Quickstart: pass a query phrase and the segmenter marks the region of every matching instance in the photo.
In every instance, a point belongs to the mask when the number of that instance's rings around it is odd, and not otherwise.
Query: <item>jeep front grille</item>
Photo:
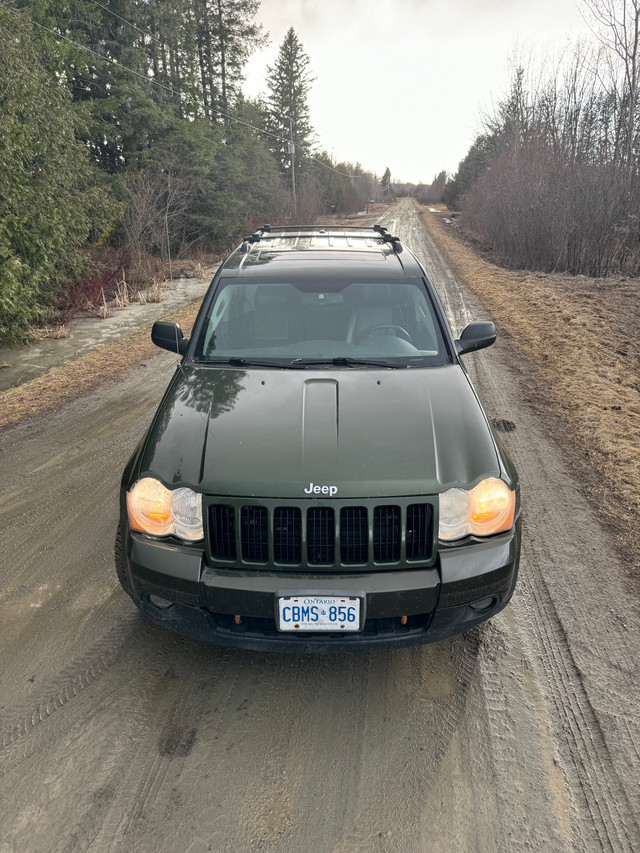
[[[431,545],[430,538],[432,534],[432,507],[427,504],[414,504],[407,507],[406,536],[406,551],[408,559],[424,560],[429,558],[431,551]]]
[[[374,535],[373,539],[374,559],[381,562],[395,562],[399,559],[401,540],[400,510],[398,506],[377,506],[374,510]]]
[[[273,535],[274,549],[274,560],[279,563],[295,565],[301,563],[302,543],[302,522],[300,509],[296,507],[276,507],[274,514],[274,531]]]
[[[398,503],[368,506],[359,505],[356,501],[301,507],[276,505],[277,501],[265,501],[259,504],[248,504],[234,497],[233,502],[209,502],[209,553],[214,560],[249,566],[272,564],[288,568],[345,567],[392,565],[430,561],[433,553],[433,531],[434,506],[429,502],[411,504],[405,499]]]

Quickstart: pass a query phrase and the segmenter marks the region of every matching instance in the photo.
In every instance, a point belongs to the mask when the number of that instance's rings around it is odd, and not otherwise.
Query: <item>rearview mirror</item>
[[[475,322],[466,326],[459,339],[455,341],[456,348],[458,355],[461,355],[491,346],[496,340],[496,332],[494,322]]]
[[[155,345],[161,348],[183,355],[185,354],[189,343],[189,339],[185,338],[178,324],[162,321],[158,321],[153,324],[151,335],[152,340]]]

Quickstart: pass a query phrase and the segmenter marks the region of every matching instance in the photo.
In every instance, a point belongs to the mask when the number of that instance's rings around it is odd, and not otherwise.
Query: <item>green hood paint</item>
[[[139,476],[153,475],[169,486],[187,485],[206,494],[303,500],[310,485],[337,487],[336,499],[435,494],[455,486],[471,487],[483,478],[502,474],[497,451],[483,412],[463,369],[456,364],[423,369],[244,370],[185,366],[177,371],[150,430],[140,459]]]

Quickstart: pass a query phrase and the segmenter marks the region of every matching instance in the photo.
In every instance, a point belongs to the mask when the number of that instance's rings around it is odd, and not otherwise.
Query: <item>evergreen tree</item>
[[[304,170],[306,157],[311,144],[313,132],[311,125],[307,96],[314,78],[310,76],[309,68],[310,60],[293,28],[290,27],[281,45],[275,64],[267,69],[268,81],[268,129],[281,139],[270,138],[270,147],[290,187],[291,175],[291,155],[289,151],[289,139],[293,137],[296,177],[297,181]]]
[[[261,136],[232,120],[234,113],[253,126],[264,123],[258,106],[243,102],[239,86],[248,55],[265,40],[260,26],[254,22],[259,0],[118,0],[101,3],[75,0],[0,0],[0,311],[0,339],[21,338],[31,322],[45,317],[65,289],[92,268],[93,241],[105,236],[121,253],[130,279],[142,284],[151,257],[175,257],[196,244],[206,250],[226,249],[251,226],[283,208],[280,170]]]
[[[479,134],[476,138],[466,155],[460,162],[456,174],[447,182],[442,195],[442,201],[452,210],[457,208],[463,195],[473,186],[486,169],[491,157],[496,152],[496,135]]]
[[[240,95],[240,84],[243,78],[243,69],[249,56],[267,41],[261,26],[254,21],[259,5],[259,0],[187,0],[194,13],[196,50],[198,65],[198,73],[204,113],[213,123],[221,120],[220,112],[227,114],[231,106]]]
[[[48,74],[41,65],[47,47],[23,17],[9,7],[0,6],[0,204],[0,339],[8,341],[21,339],[31,321],[45,318],[63,285],[71,278],[88,270],[89,259],[82,249],[93,232],[99,236],[115,209],[107,193],[103,192],[97,170],[91,167],[87,147],[75,139],[81,117],[73,107],[68,89],[62,81]]]

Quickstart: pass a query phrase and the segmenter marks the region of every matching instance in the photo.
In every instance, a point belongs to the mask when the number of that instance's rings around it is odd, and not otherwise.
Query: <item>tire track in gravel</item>
[[[123,649],[125,643],[149,631],[147,624],[138,619],[134,632],[130,630],[129,620],[115,628],[102,638],[90,649],[79,656],[53,679],[43,687],[41,698],[31,701],[23,707],[11,708],[0,716],[1,747],[0,754],[28,735],[104,675],[117,660]],[[0,763],[0,777],[7,769]]]
[[[69,665],[43,686],[40,697],[32,697],[28,704],[12,708],[5,712],[0,723],[2,727],[2,747],[0,751],[0,778],[15,772],[46,744],[50,745],[68,735],[87,711],[86,707],[76,710],[75,705],[81,703],[90,688],[90,708],[116,695],[123,686],[118,674],[110,679],[111,671],[120,668],[124,660],[131,659],[132,649],[146,649],[153,642],[154,658],[168,652],[175,641],[173,636],[149,623],[138,613],[129,611],[123,601],[119,624],[98,640],[90,649],[76,657]],[[145,677],[134,680],[127,685],[127,702],[135,706],[135,700],[146,688],[148,678],[155,677],[159,662],[150,658],[144,671]],[[113,710],[116,715],[121,714],[119,706],[114,701]]]
[[[424,790],[436,784],[440,762],[459,726],[476,665],[478,642],[474,635],[449,642],[425,655],[421,650],[408,650],[398,655],[323,657],[310,667],[309,659],[227,652],[230,663],[221,674],[199,668],[217,657],[218,651],[204,649],[197,667],[179,666],[180,676],[154,690],[154,716],[161,726],[148,726],[129,757],[132,769],[121,770],[107,783],[122,792],[110,803],[105,815],[102,803],[95,804],[96,818],[104,823],[95,835],[96,822],[86,817],[74,832],[77,850],[100,849],[111,837],[130,850],[144,849],[150,825],[156,825],[174,792],[201,810],[199,833],[214,850],[313,851],[320,837],[328,850],[368,851],[378,832],[397,825],[395,836],[406,835],[407,843],[397,849],[418,849],[412,817],[421,811]],[[449,680],[445,697],[420,698],[420,686],[446,673]],[[205,769],[207,765],[224,780],[224,792],[207,799]],[[175,802],[172,819],[178,825],[190,813]],[[165,845],[157,849],[180,850],[175,833],[170,830]],[[385,730],[390,718],[404,735],[397,738]],[[167,754],[166,743],[178,744],[177,755]],[[355,830],[343,839],[343,832],[355,820]],[[169,658],[177,666],[180,659],[170,653]]]
[[[566,544],[566,519],[562,513],[545,512],[537,493],[544,495],[545,479],[544,449],[549,441],[540,432],[530,414],[517,433],[505,437],[522,477],[525,512],[521,577],[512,607],[529,629],[523,639],[551,712],[549,716],[570,785],[582,844],[589,838],[593,849],[631,851],[638,848],[640,833],[636,806],[629,800],[630,780],[640,778],[640,769],[633,737],[624,737],[617,750],[633,765],[622,781],[602,729],[600,717],[592,705],[572,650],[572,642],[559,615],[545,576],[550,567],[575,562],[576,554]],[[412,203],[403,201],[400,234],[422,262],[441,297],[450,323],[457,333],[474,317],[481,318],[475,298],[463,289],[451,272],[433,240],[421,224]],[[467,365],[487,409],[492,405],[511,419],[515,390],[511,379],[509,390],[505,390],[505,375],[496,362],[485,361],[481,367],[475,359]],[[605,651],[623,667],[633,653],[622,635]],[[600,607],[600,585],[588,590],[585,583],[578,593],[590,599],[595,609]],[[598,521],[588,518],[582,522],[582,531],[594,530]],[[531,459],[530,446],[538,448],[536,458]],[[618,600],[624,602],[624,592],[620,585]],[[634,616],[630,611],[625,617],[633,624]],[[591,514],[585,505],[580,511]],[[403,233],[408,218],[408,234]]]

